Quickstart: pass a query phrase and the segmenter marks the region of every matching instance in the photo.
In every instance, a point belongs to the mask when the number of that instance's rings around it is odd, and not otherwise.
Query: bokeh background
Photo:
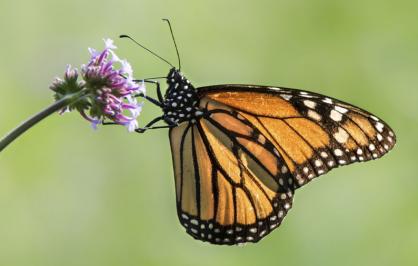
[[[52,99],[48,86],[55,75],[62,75],[67,63],[78,66],[88,60],[87,47],[103,48],[102,37],[115,38],[119,55],[131,60],[137,78],[167,75],[169,67],[129,41],[116,39],[119,34],[128,33],[175,64],[176,57],[167,26],[160,19],[171,18],[180,50],[184,72],[196,86],[224,83],[245,83],[286,86],[307,89],[347,101],[373,112],[390,124],[397,134],[398,144],[390,154],[379,160],[337,169],[297,192],[294,206],[282,226],[259,243],[238,247],[215,246],[195,241],[184,232],[176,217],[173,177],[167,130],[150,131],[142,135],[129,133],[122,127],[101,128],[96,132],[76,113],[51,116],[24,135],[0,154],[0,265],[62,266],[73,265],[314,265],[418,265],[418,178],[417,174],[418,128],[418,2],[410,0],[387,1],[369,0],[336,1],[332,0],[300,1],[279,0],[143,1],[106,1],[0,0],[0,135],[4,134],[23,120],[51,103]],[[140,118],[142,124],[159,114],[159,110],[147,103]],[[147,93],[156,95],[150,86]]]

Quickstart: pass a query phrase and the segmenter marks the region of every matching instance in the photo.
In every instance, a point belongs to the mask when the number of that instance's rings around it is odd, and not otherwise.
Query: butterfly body
[[[169,134],[173,158],[178,216],[187,233],[197,239],[215,244],[223,244],[230,245],[258,241],[280,225],[292,205],[295,190],[332,169],[343,165],[380,158],[394,146],[396,138],[389,126],[380,119],[364,110],[344,102],[320,94],[294,89],[270,86],[236,85],[216,85],[196,89],[179,71],[173,68],[167,76],[168,87],[162,105],[164,121],[171,126]]]
[[[167,80],[168,88],[165,95],[163,104],[164,120],[167,124],[171,125],[178,124],[182,122],[187,121],[194,119],[201,114],[200,108],[198,106],[198,97],[195,89],[191,83],[177,70],[173,68],[167,76]]]

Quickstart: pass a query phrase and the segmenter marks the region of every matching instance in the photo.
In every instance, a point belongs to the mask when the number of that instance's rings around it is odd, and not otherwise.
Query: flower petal
[[[90,48],[89,46],[88,50],[92,57],[93,58],[97,57],[100,53],[101,52],[99,52],[93,48]]]
[[[115,62],[121,62],[121,60],[116,54],[113,50],[110,49],[108,50],[112,56],[112,61]]]
[[[101,120],[97,118],[93,118],[91,122],[91,125],[94,130],[97,130],[98,129],[98,125],[101,124],[102,121]]]
[[[114,41],[112,39],[108,38],[104,38],[103,40],[105,43],[105,49],[116,49],[118,48],[114,45]]]
[[[122,74],[126,74],[128,78],[132,79],[133,71],[132,67],[131,66],[127,60],[125,59],[124,59],[120,61],[122,66],[121,71],[124,73]]]
[[[136,128],[137,129],[138,128],[138,124],[137,120],[131,120],[126,126],[129,132],[134,132]]]
[[[142,110],[142,105],[144,104],[140,103],[142,104],[139,104],[135,107],[137,108],[129,109],[130,113],[131,111],[132,116],[136,118],[137,117],[139,116]]]
[[[144,94],[145,96],[146,90],[145,83],[143,79],[142,81],[138,88],[138,92],[140,92]]]

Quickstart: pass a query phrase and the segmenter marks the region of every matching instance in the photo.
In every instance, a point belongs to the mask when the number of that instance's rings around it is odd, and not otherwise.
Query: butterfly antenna
[[[172,28],[170,21],[168,19],[164,19],[162,20],[167,22],[171,33],[172,39],[174,43],[178,59],[179,70],[181,70],[181,65],[179,52],[175,39]]]
[[[121,35],[118,37],[123,38],[127,38],[129,39],[147,51],[155,56],[168,64],[172,67],[175,68],[169,61],[163,58],[154,52],[144,46],[128,35]]]

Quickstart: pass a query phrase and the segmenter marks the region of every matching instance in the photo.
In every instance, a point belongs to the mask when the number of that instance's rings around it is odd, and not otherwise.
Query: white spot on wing
[[[280,195],[280,199],[285,200],[287,197],[288,196],[284,193]]]
[[[342,120],[342,114],[334,110],[331,110],[330,114],[330,118],[335,121],[338,122]]]
[[[343,151],[339,149],[335,149],[334,152],[335,155],[338,156],[342,156],[343,155]]]
[[[380,120],[376,117],[372,115],[370,116],[373,120],[378,121]]]
[[[322,101],[325,103],[330,104],[334,103],[333,102],[330,98],[324,98]]]
[[[310,100],[304,100],[303,102],[305,106],[310,107],[308,108],[314,109],[316,107],[316,103]]]
[[[292,95],[288,94],[280,94],[280,95],[284,100],[289,101],[292,97]]]
[[[375,128],[380,132],[383,132],[384,125],[380,122],[378,122],[375,124]]]
[[[311,173],[311,174],[308,175],[308,178],[311,179],[315,176]]]
[[[288,169],[284,164],[281,169],[282,174],[286,174],[288,171]]]
[[[339,127],[337,133],[336,131],[333,135],[336,140],[340,143],[344,143],[348,140],[349,136],[348,134],[343,128]]]
[[[312,110],[308,110],[308,113],[307,113],[309,117],[314,119],[318,121],[321,120],[321,115],[320,115],[316,112]]]
[[[338,106],[335,106],[334,109],[339,112],[344,114],[344,113],[348,112],[348,109]]]

